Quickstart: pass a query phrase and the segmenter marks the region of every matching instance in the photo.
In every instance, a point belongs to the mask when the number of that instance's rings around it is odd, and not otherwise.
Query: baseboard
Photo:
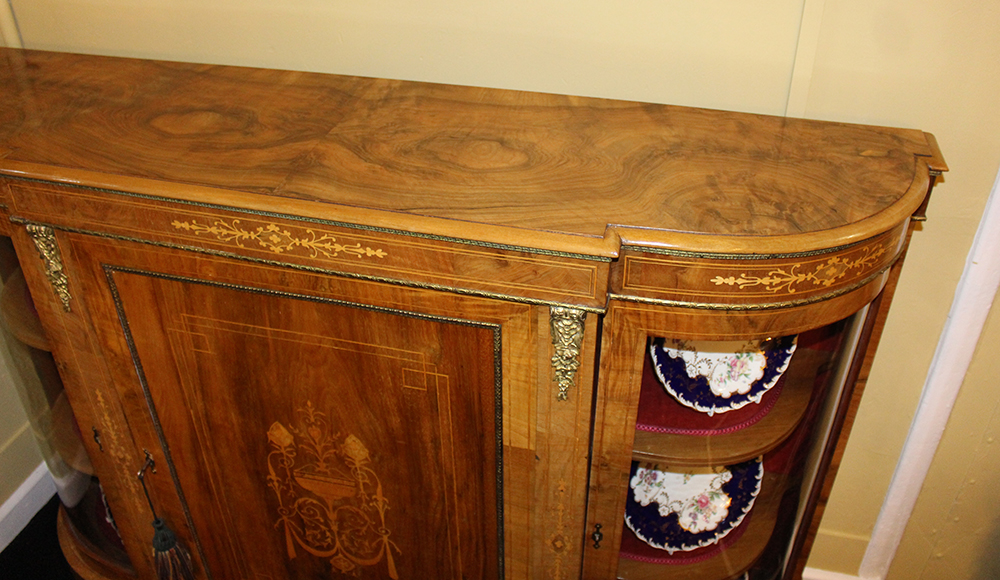
[[[819,569],[806,567],[804,570],[802,576],[802,580],[861,580],[859,576],[845,574]]]
[[[43,461],[0,507],[0,551],[6,548],[15,537],[19,534],[35,515],[52,497],[56,492],[55,483]]]

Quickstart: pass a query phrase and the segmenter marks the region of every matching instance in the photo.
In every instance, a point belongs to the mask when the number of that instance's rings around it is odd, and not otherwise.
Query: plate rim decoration
[[[797,334],[758,341],[762,344],[768,341],[774,341],[776,346],[765,351],[767,363],[762,377],[752,383],[747,393],[743,394],[735,393],[727,397],[718,396],[711,391],[707,377],[700,375],[694,378],[689,377],[686,370],[687,365],[683,360],[670,356],[666,351],[664,343],[669,340],[677,340],[663,337],[653,337],[648,346],[653,370],[662,387],[680,404],[711,416],[715,414],[736,410],[752,403],[759,403],[765,393],[776,385],[787,369],[797,347]],[[690,388],[686,391],[672,384],[677,377],[698,389],[692,397]],[[690,341],[694,342],[740,342],[738,341]],[[666,377],[665,372],[671,375]]]
[[[718,468],[707,473],[689,473],[664,471],[639,465],[636,469],[636,475],[631,478],[630,486],[634,500],[644,507],[654,503],[658,505],[658,513],[665,518],[672,513],[678,514],[678,522],[681,528],[692,533],[714,530],[727,517],[731,503],[731,497],[720,490],[732,477],[732,472],[725,468]],[[709,523],[712,527],[701,530],[693,529],[685,524],[685,513],[689,505],[698,498],[707,496],[711,498],[710,504],[717,507]],[[660,475],[654,478],[654,483],[636,482],[640,477],[639,470],[652,471]],[[679,493],[680,497],[665,493],[667,489]],[[681,489],[675,487],[680,482]],[[682,488],[690,486],[685,492]],[[698,527],[697,520],[693,526]]]
[[[734,486],[749,477],[754,477],[754,487],[745,497],[727,493],[731,498],[729,515],[715,529],[697,533],[686,532],[680,525],[678,513],[674,512],[667,516],[655,516],[676,527],[680,536],[687,535],[691,537],[691,544],[684,540],[675,545],[669,545],[654,538],[650,538],[643,532],[639,530],[639,525],[633,523],[632,519],[636,514],[629,514],[630,510],[652,510],[657,513],[657,507],[653,501],[647,506],[642,506],[635,498],[630,484],[624,517],[626,526],[642,541],[651,547],[665,551],[669,554],[691,551],[716,544],[734,530],[738,528],[750,512],[760,492],[764,473],[763,455],[751,460],[725,467],[731,471],[746,466],[746,472],[742,478],[733,477],[723,488]],[[644,462],[634,462],[630,479],[634,476],[636,468]],[[741,507],[737,506],[738,501],[746,504]],[[707,536],[697,540],[696,536]]]

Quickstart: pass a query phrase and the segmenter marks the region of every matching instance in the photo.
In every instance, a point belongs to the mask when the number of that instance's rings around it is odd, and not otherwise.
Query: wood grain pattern
[[[381,305],[368,315],[396,317],[393,312],[413,309],[450,320],[463,315],[495,325],[502,331],[503,407],[503,505],[498,507],[496,490],[481,497],[477,514],[464,514],[476,504],[471,502],[476,486],[489,484],[489,461],[466,449],[471,445],[495,450],[484,421],[493,421],[498,410],[485,401],[480,407],[480,419],[469,419],[469,399],[473,382],[463,379],[447,379],[455,401],[450,402],[451,409],[466,409],[464,418],[449,419],[450,429],[464,430],[453,439],[454,455],[464,470],[450,477],[447,470],[419,462],[426,453],[392,452],[392,457],[413,457],[386,463],[381,469],[407,469],[411,475],[384,482],[387,495],[392,487],[397,495],[389,512],[397,521],[392,537],[402,548],[409,537],[408,559],[422,554],[423,565],[396,557],[397,570],[430,570],[429,566],[457,566],[454,560],[437,553],[447,548],[440,534],[463,538],[461,549],[454,544],[452,554],[461,553],[466,576],[481,577],[496,576],[496,559],[500,554],[511,563],[512,578],[530,578],[535,565],[553,569],[568,578],[577,575],[582,547],[576,540],[582,530],[588,427],[592,364],[585,364],[570,402],[541,415],[518,411],[538,406],[534,394],[525,389],[534,374],[546,378],[538,384],[538,396],[554,399],[557,389],[546,357],[536,368],[534,353],[552,349],[547,334],[531,341],[535,317],[549,314],[546,308],[388,286],[372,282],[346,280],[217,258],[72,234],[69,238],[73,254],[84,258],[88,267],[75,269],[77,283],[89,289],[87,296],[104,296],[90,305],[102,315],[98,329],[124,405],[133,416],[148,415],[143,389],[135,376],[135,367],[107,291],[102,264],[121,264],[205,281],[195,285],[122,272],[114,275],[119,282],[120,293],[145,373],[159,414],[193,522],[192,529],[185,523],[187,516],[168,474],[149,480],[160,508],[178,527],[178,532],[192,549],[199,543],[211,568],[227,571],[240,570],[245,557],[266,569],[267,550],[259,549],[234,557],[225,534],[194,533],[198,530],[244,529],[243,525],[233,527],[227,518],[260,518],[261,510],[248,508],[264,500],[267,489],[263,482],[243,484],[228,473],[236,468],[228,458],[244,455],[235,449],[210,449],[232,445],[256,449],[267,444],[268,419],[252,419],[270,407],[285,409],[294,416],[293,401],[282,393],[316,394],[309,399],[327,401],[326,413],[331,413],[330,401],[346,404],[338,395],[349,368],[361,364],[353,358],[320,353],[310,362],[304,359],[306,349],[321,348],[321,344],[300,346],[304,339],[284,341],[286,318],[329,328],[305,342],[325,341],[330,329],[344,325],[380,338],[366,340],[367,344],[396,343],[396,351],[420,349],[421,341],[397,323],[349,322],[360,314],[321,314],[322,303],[305,300],[299,308],[278,297],[272,306],[255,303],[277,292],[294,292]],[[255,323],[252,327],[263,326],[265,334],[255,339],[273,345],[274,354],[252,356],[256,370],[222,364],[195,364],[199,357],[225,356],[225,360],[244,360],[245,355],[223,355],[228,349],[253,345],[249,339],[211,338],[220,330],[187,330],[178,346],[165,337],[192,324],[211,329],[219,324],[203,321],[204,313],[179,323],[167,323],[187,310],[203,311],[211,305],[216,314],[228,308],[231,317],[270,312],[267,324]],[[366,411],[349,413],[346,408],[335,412],[342,422],[347,420],[372,453],[386,453],[383,445],[437,441],[448,441],[432,434],[444,427],[425,428],[394,437],[386,422]],[[470,348],[481,339],[462,337],[456,342],[430,348],[433,357],[472,357],[446,373],[442,370],[431,374],[492,373],[492,353]],[[419,481],[439,475],[454,489],[462,515],[448,526],[443,526],[440,502],[430,500],[433,488],[420,488]],[[431,369],[426,362],[400,360],[410,371],[370,370],[367,376],[414,387],[403,392],[424,393],[432,386],[415,383]],[[137,421],[133,429],[142,448],[161,449],[156,429],[148,421]],[[306,384],[286,385],[281,378],[296,368],[323,382],[320,391]],[[242,407],[238,437],[219,437],[217,432],[232,421],[233,406]],[[498,513],[511,514],[503,527],[508,546],[501,552],[496,537]],[[565,541],[550,537],[544,546],[531,541],[532,533],[553,536],[556,525],[562,525]],[[225,289],[231,284],[245,287],[250,279],[261,293],[258,301],[244,292]],[[239,391],[229,392],[223,389],[201,390],[200,382],[241,386]],[[597,332],[591,331],[584,342],[584,353],[593,353]],[[431,511],[415,519],[423,524],[411,530],[409,518],[422,509]],[[483,529],[495,530],[474,549],[466,545],[483,537]],[[537,456],[560,457],[559,462],[539,464]],[[452,573],[436,568],[429,573],[435,577],[448,577]],[[271,392],[268,405],[249,402]],[[137,278],[154,287],[134,290]],[[434,542],[434,549],[412,545],[416,541]],[[271,364],[271,357],[283,353],[284,364]],[[202,474],[216,473],[207,481],[195,482],[190,478],[208,477]],[[197,419],[189,426],[188,406]],[[270,531],[272,524],[248,526]],[[212,298],[221,292],[237,299]],[[231,397],[227,404],[216,402],[217,397]],[[218,473],[216,465],[227,465],[226,473]],[[493,573],[486,554],[493,554]],[[488,348],[493,349],[493,335],[489,333]],[[232,501],[240,501],[240,508],[234,511]],[[285,344],[300,345],[290,352]],[[402,531],[399,518],[407,515]],[[526,450],[531,462],[522,462]],[[488,506],[492,506],[492,525],[489,518]],[[514,525],[522,517],[526,526]],[[406,403],[416,413],[415,402]],[[203,296],[206,288],[218,288]]]
[[[257,213],[199,207],[137,197],[128,194],[10,179],[11,211],[20,218],[97,233],[228,254],[256,260],[319,269],[333,273],[373,277],[411,285],[420,284],[542,302],[568,303],[600,309],[606,302],[607,261],[578,256],[553,256],[524,249],[417,236],[369,227],[354,227],[334,222],[318,223],[289,216],[261,215]]]
[[[889,309],[902,271],[903,260],[899,260],[891,269],[885,288],[878,298],[873,302],[870,323],[864,337],[867,341],[863,353],[857,354],[854,368],[850,369],[854,376],[854,384],[836,418],[839,424],[834,437],[827,442],[826,454],[829,458],[829,464],[822,473],[822,484],[813,490],[807,501],[814,514],[805,533],[800,536],[792,547],[792,555],[795,562],[791,578],[799,580],[805,567],[809,552],[814,541],[842,459],[867,382],[884,328],[888,318]],[[916,226],[911,223],[905,236],[904,255]]]
[[[825,252],[770,256],[765,254],[707,255],[668,252],[657,253],[626,248],[616,266],[623,270],[615,277],[612,292],[624,296],[634,296],[699,307],[717,307],[750,305],[754,307],[798,301],[817,301],[838,295],[865,282],[886,269],[897,259],[903,247],[903,235],[907,226],[901,224],[892,230],[874,238]]]
[[[149,391],[192,516],[214,576],[231,577],[259,574],[305,576],[329,569],[375,577],[498,578],[498,491],[496,479],[480,475],[502,469],[502,459],[496,456],[497,438],[492,330],[333,306],[325,307],[295,299],[237,295],[235,290],[124,273],[113,275],[146,376]],[[248,530],[275,530],[269,537],[254,537]],[[230,530],[229,544],[209,530]],[[165,334],[149,323],[166,317]],[[298,324],[307,319],[329,321],[323,326]],[[393,334],[359,332],[390,327]],[[244,359],[241,365],[223,364],[236,358]],[[189,491],[212,488],[211,495]],[[204,466],[189,463],[200,455]],[[449,357],[430,358],[431,350]],[[246,462],[233,461],[234,455],[246,456]]]
[[[564,247],[580,237],[613,242],[616,235],[635,245],[712,245],[711,237],[697,236],[676,240],[677,232],[758,237],[765,246],[830,247],[892,227],[916,209],[926,194],[927,162],[936,155],[922,132],[576,97],[351,77],[10,50],[0,53],[0,147],[12,149],[0,165],[14,171],[26,166],[85,170],[105,176],[105,182],[133,178],[210,187],[320,203],[328,215],[337,215],[341,207],[358,207],[400,215],[400,220],[426,231],[432,219],[443,219],[459,237],[478,238],[478,226],[497,226],[508,240],[522,239],[525,229],[562,234]]]
[[[129,539],[124,545],[136,573],[141,577],[154,575],[151,554],[145,541],[149,533],[150,514],[134,473],[142,463],[141,444],[136,446],[118,394],[111,380],[109,365],[97,342],[86,306],[81,300],[73,312],[67,314],[53,293],[33,241],[23,228],[13,230],[13,240],[25,277],[54,356],[70,406],[82,431],[97,435],[83,437],[82,441],[110,505],[114,506],[116,524],[122,536]],[[75,257],[70,246],[64,240],[59,240],[67,269],[75,272]]]

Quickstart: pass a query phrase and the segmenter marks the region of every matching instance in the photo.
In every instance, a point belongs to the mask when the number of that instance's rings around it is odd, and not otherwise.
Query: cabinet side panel
[[[66,313],[46,274],[46,267],[32,239],[22,227],[13,227],[12,237],[36,309],[52,349],[54,358],[84,444],[109,503],[114,506],[114,517],[132,564],[140,576],[153,574],[148,539],[151,535],[149,512],[134,474],[141,464],[141,453],[137,453],[132,433],[120,399],[113,386],[107,362],[94,338],[91,315],[86,305],[80,299],[73,302],[71,311]],[[61,250],[62,263],[68,274],[70,292],[80,292],[81,273],[71,244],[57,233],[55,239]]]

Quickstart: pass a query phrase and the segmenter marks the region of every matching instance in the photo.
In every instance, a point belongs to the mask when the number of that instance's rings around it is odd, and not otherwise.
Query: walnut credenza
[[[576,97],[280,71],[6,50],[0,52],[0,198],[3,234],[11,235],[73,409],[136,575],[151,578],[151,511],[136,474],[149,456],[157,468],[144,476],[152,504],[188,548],[198,578],[651,578],[791,578],[804,557],[848,411],[863,387],[909,238],[944,163],[929,133]],[[639,428],[666,391],[650,387],[650,340],[757,340],[795,335],[799,345],[764,416],[734,427],[684,432]],[[763,456],[760,492],[740,531],[697,557],[665,564],[623,555],[635,541],[622,524],[633,461],[695,470],[737,463]]]

